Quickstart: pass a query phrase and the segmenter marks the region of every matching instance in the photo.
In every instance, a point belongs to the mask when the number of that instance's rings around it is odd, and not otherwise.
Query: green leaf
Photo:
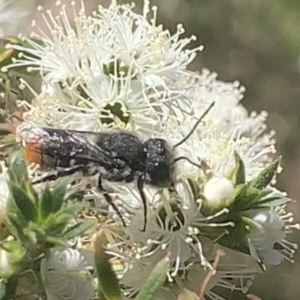
[[[105,251],[104,246],[103,248],[105,238],[103,234],[99,234],[96,241],[95,248],[95,262],[98,279],[98,299],[103,299],[103,294],[107,300],[121,300],[122,296],[117,277],[113,270],[109,261],[109,258]]]
[[[39,203],[40,201],[39,210],[39,223],[43,221],[43,219],[47,218],[53,211],[53,200],[52,195],[50,191],[49,187],[46,187],[42,194]]]
[[[6,293],[6,281],[2,280],[0,282],[0,299],[3,299]]]
[[[29,222],[28,226],[28,230],[32,231],[37,234],[41,236],[45,236],[46,235],[46,231],[42,229],[39,225],[33,222]]]
[[[50,214],[58,212],[61,208],[64,202],[64,197],[66,192],[66,188],[67,184],[66,181],[63,181],[58,184],[52,189],[48,188],[50,187],[45,188],[41,197],[40,204],[40,220],[41,220],[49,216]]]
[[[189,178],[188,181],[188,183],[192,191],[193,195],[193,197],[195,200],[199,198],[200,188],[200,184],[196,181],[192,179]]]
[[[58,234],[62,234],[62,230],[63,230],[65,226],[69,224],[70,220],[74,219],[82,209],[83,205],[81,204],[75,204],[64,207],[62,207],[57,213],[47,216],[49,217],[40,224],[43,228],[44,230],[48,230],[46,231]]]
[[[27,179],[28,179],[27,170],[27,165],[26,165],[22,151],[16,151],[12,157],[12,159],[9,170],[10,178],[13,181],[19,183]]]
[[[62,246],[64,247],[68,245],[68,241],[65,239],[61,237],[56,237],[47,235],[46,237],[45,235],[44,241],[53,245],[54,246]]]
[[[235,185],[244,184],[246,180],[245,172],[245,168],[244,164],[242,160],[237,152],[235,152],[235,158],[237,166],[237,167],[236,171],[234,175],[234,180]]]
[[[6,49],[1,47],[0,50],[0,64],[3,64],[3,62],[7,61],[11,58],[14,51],[13,49]]]
[[[33,202],[30,198],[25,192],[25,191],[15,184],[16,183],[11,182],[10,185],[10,189],[16,205],[19,210],[19,213],[23,216],[25,220],[30,221],[35,221],[37,216],[37,210]]]
[[[10,63],[12,58],[15,51],[15,50],[10,48],[10,49],[6,47],[9,43],[10,44],[14,43],[17,39],[13,38],[7,38],[4,37],[0,38],[0,67],[1,67],[6,63]]]
[[[1,38],[0,39],[0,68],[4,67],[9,64],[13,63],[13,58],[17,58],[20,54],[19,50],[14,49],[7,47],[10,45],[19,45],[24,47],[30,49],[32,48],[31,44],[25,39],[25,40],[15,37],[3,37]],[[34,71],[28,72],[28,67],[26,66],[19,66],[12,69],[11,72],[16,73],[25,74],[30,76],[31,75],[40,74],[36,71]],[[28,56],[33,57],[37,59],[39,58],[32,54],[32,52],[27,52],[24,50],[21,52],[26,52],[26,56]],[[35,42],[41,45],[42,47],[43,43],[42,42],[36,39],[31,39],[31,41]]]
[[[68,182],[66,180],[62,180],[55,186],[51,192],[52,196],[52,200],[53,204],[52,208],[52,212],[57,212],[62,206],[64,202],[65,196],[67,189]]]
[[[8,224],[11,234],[19,240],[24,244],[25,244],[27,240],[27,236],[24,234],[24,230],[26,227],[25,223],[24,225],[22,221],[22,220],[15,215],[13,214],[9,214],[8,217]]]
[[[243,218],[240,214],[238,215],[229,216],[230,221],[234,222],[236,226],[232,227],[227,227],[226,229],[228,230],[228,234],[224,234],[218,241],[219,244],[228,248],[241,252],[249,254],[248,246],[247,237],[248,232],[245,227],[245,223],[243,222]]]
[[[94,225],[95,225],[95,221],[93,220],[88,220],[86,221],[85,221],[78,223],[67,230],[63,235],[64,238],[68,240],[81,236],[81,235]]]
[[[74,205],[69,205],[63,208],[59,211],[56,214],[55,223],[59,225],[59,224],[63,224],[67,223],[72,219],[76,217],[82,209],[84,205],[80,204],[72,204]]]
[[[261,224],[258,223],[252,219],[248,217],[244,216],[242,216],[242,221],[247,232],[249,232],[253,229],[258,229],[262,227]]]
[[[291,200],[285,197],[269,197],[271,198],[267,198],[257,201],[251,205],[251,209],[265,208],[269,208],[273,207],[282,206],[286,204]]]
[[[69,205],[65,207],[63,207],[56,213],[48,216],[48,217],[41,225],[46,231],[56,230],[65,226],[70,222],[70,220],[74,219],[82,209],[84,205],[80,204],[72,204],[74,205]]]
[[[250,182],[250,186],[255,188],[259,190],[261,190],[267,187],[267,186],[271,181],[276,173],[277,170],[280,162],[280,158],[274,162],[269,165],[255,178]]]
[[[266,197],[272,192],[270,189],[263,189],[265,190],[260,190],[258,194],[258,200]]]
[[[248,185],[245,185],[240,188],[242,189],[237,190],[238,194],[235,199],[231,206],[231,207],[228,208],[231,210],[237,212],[250,209],[249,208],[251,203],[257,198],[259,191],[256,189]]]
[[[135,299],[136,300],[153,300],[156,293],[163,284],[165,281],[170,264],[170,254],[167,254],[162,260],[158,262],[151,272],[145,283]]]
[[[197,295],[193,292],[185,288],[183,290],[178,296],[177,300],[198,300],[198,299]]]
[[[17,276],[12,276],[12,277],[6,280],[7,279],[3,279],[3,283],[5,284],[5,293],[2,298],[0,298],[2,300],[9,300],[16,299],[16,292],[18,280]]]

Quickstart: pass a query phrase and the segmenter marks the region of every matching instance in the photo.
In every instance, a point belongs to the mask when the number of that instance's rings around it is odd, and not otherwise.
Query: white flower
[[[70,91],[69,95],[57,89],[55,93],[51,94],[44,92],[36,96],[32,104],[20,102],[20,105],[25,105],[29,110],[23,115],[26,122],[41,126],[50,126],[56,128],[101,132],[109,127],[133,131],[144,137],[149,137],[158,133],[161,129],[161,120],[159,114],[148,102],[153,97],[149,94],[147,100],[140,90],[136,92],[124,83],[124,86],[116,85],[108,87],[102,94],[93,94],[87,99],[81,95],[76,91]],[[86,96],[91,92],[86,91]]]
[[[227,207],[233,202],[234,198],[234,192],[235,188],[233,182],[224,177],[217,177],[215,176],[208,180],[208,181],[204,186],[203,194],[205,197],[206,205],[211,208],[220,208]]]
[[[91,274],[88,270],[92,268],[93,264],[92,257],[92,253],[82,250],[71,249],[53,248],[47,256],[41,261],[41,274],[46,290],[48,300],[61,300],[65,299],[80,300],[90,300],[94,299],[94,295],[93,278]]]
[[[11,46],[24,53],[9,67],[27,66],[31,69],[40,71],[43,77],[42,86],[42,94],[36,96],[34,107],[38,116],[46,110],[41,107],[49,93],[53,98],[52,106],[48,103],[48,113],[45,119],[40,118],[39,123],[44,122],[51,126],[56,125],[60,121],[64,128],[81,129],[80,124],[88,124],[86,130],[100,130],[107,127],[139,131],[140,128],[150,136],[153,131],[157,133],[161,131],[160,124],[161,119],[167,119],[171,107],[180,107],[184,103],[189,103],[185,94],[177,82],[180,76],[195,76],[185,68],[194,57],[199,48],[188,50],[182,49],[195,38],[185,39],[179,39],[184,31],[181,25],[173,36],[156,24],[156,7],[153,8],[153,18],[148,21],[149,3],[145,1],[143,16],[133,12],[130,5],[117,5],[114,1],[107,10],[100,6],[97,12],[91,17],[86,15],[84,7],[74,16],[75,30],[71,26],[67,16],[65,5],[61,7],[60,15],[56,19],[48,10],[44,17],[47,25],[51,30],[51,36],[36,34],[35,37],[42,40],[43,45],[30,40],[26,40],[32,45],[29,49],[18,45]],[[37,121],[27,116],[26,121]]]
[[[51,31],[51,37],[38,33],[33,34],[36,38],[40,38],[47,47],[32,42],[32,49],[19,48],[36,57],[25,56],[17,61],[15,65],[32,65],[34,70],[43,71],[49,83],[61,81],[68,79],[73,79],[72,84],[76,85],[78,81],[82,80],[87,84],[98,77],[99,84],[105,77],[113,72],[123,76],[129,74],[139,80],[145,85],[149,85],[153,87],[163,86],[170,81],[175,83],[180,75],[189,73],[185,68],[195,56],[201,47],[191,50],[182,49],[196,37],[179,39],[184,32],[183,26],[178,26],[178,31],[172,36],[167,30],[163,30],[161,26],[156,24],[156,7],[152,7],[153,15],[149,17],[149,1],[145,1],[142,16],[133,12],[133,5],[118,5],[113,1],[108,10],[99,5],[98,11],[94,12],[92,17],[86,16],[83,4],[79,12],[74,14],[75,28],[73,29],[68,18],[65,5],[61,6],[59,18],[54,17],[50,11],[43,15],[47,26]]]
[[[9,192],[8,182],[9,177],[8,179],[7,167],[6,167],[4,162],[2,161],[0,161],[0,206],[0,227],[6,215],[7,209],[7,207],[10,191]]]
[[[208,70],[203,70],[199,77],[191,77],[187,80],[195,80],[191,84],[193,85],[189,90],[189,95],[192,102],[192,110],[197,118],[206,108],[209,103],[215,102],[215,104],[203,122],[211,129],[209,130],[198,132],[202,136],[211,133],[213,128],[214,133],[223,137],[225,135],[229,138],[233,139],[242,137],[246,137],[257,143],[259,143],[264,147],[274,144],[273,136],[274,132],[267,133],[265,121],[268,113],[264,112],[260,114],[253,113],[249,114],[244,106],[240,103],[243,98],[245,89],[239,82],[232,82],[227,83],[217,80],[217,74],[209,72]]]
[[[130,225],[124,230],[130,237],[127,243],[131,245],[138,245],[136,249],[136,258],[147,257],[149,258],[163,255],[168,250],[171,254],[171,262],[170,277],[175,276],[179,270],[184,270],[196,260],[201,262],[203,266],[211,266],[206,256],[212,246],[212,241],[206,237],[206,232],[214,232],[216,239],[225,232],[222,228],[235,225],[231,222],[221,223],[214,222],[214,219],[228,212],[226,209],[219,211],[217,214],[206,217],[200,214],[201,203],[195,197],[187,181],[176,186],[176,193],[171,193],[166,189],[157,192],[153,189],[145,189],[146,193],[146,197],[149,204],[147,219],[147,224],[145,233],[140,231],[144,224],[143,208],[140,201],[138,193],[132,189],[130,193],[122,195],[123,205],[133,215]]]
[[[34,1],[28,0],[25,1],[28,3],[24,3],[24,1],[18,0],[0,0],[0,37],[14,35],[18,34],[21,28],[20,24],[30,12],[32,3]]]
[[[251,285],[254,278],[253,274],[261,272],[255,261],[248,255],[224,248],[217,245],[210,250],[209,259],[213,262],[216,249],[224,249],[225,256],[222,256],[218,265],[216,274],[209,281],[205,291],[206,299],[225,300],[225,298],[221,297],[220,292],[223,289],[239,291],[246,293]],[[195,260],[186,270],[177,274],[173,277],[168,277],[168,281],[163,286],[155,295],[155,300],[173,300],[178,299],[178,295],[182,292],[183,288],[186,288],[198,295],[205,278],[208,274],[208,270],[204,269],[202,264]],[[157,255],[146,259],[136,260],[130,263],[121,281],[124,286],[125,295],[129,298],[140,290],[143,284],[148,277],[155,264],[163,257]],[[218,289],[214,290],[216,286]]]
[[[288,225],[288,223],[292,222],[292,214],[285,214],[282,209],[278,211],[270,209],[261,209],[263,210],[251,211],[246,215],[253,220],[257,224],[255,228],[251,228],[248,238],[248,242],[251,255],[258,261],[260,261],[274,265],[278,265],[285,259],[293,262],[292,258],[293,258],[295,252],[298,248],[297,244],[294,244],[286,240],[287,233],[294,227],[299,227],[299,225]]]
[[[257,142],[252,142],[251,139],[245,137],[235,138],[229,138],[225,136],[219,136],[213,133],[209,134],[211,131],[204,126],[200,126],[203,132],[206,132],[206,136],[200,136],[195,133],[177,150],[177,157],[186,157],[194,163],[201,165],[202,160],[210,169],[210,173],[219,177],[226,177],[236,166],[236,158],[235,153],[238,153],[245,166],[245,170],[246,180],[249,181],[258,175],[269,163],[270,159],[270,155],[274,153],[274,147],[272,146],[263,147]],[[196,167],[187,161],[182,160],[177,164],[179,171],[177,177],[180,178],[188,178],[186,177],[200,178],[203,182],[206,177],[203,168]],[[180,131],[183,132],[182,136],[186,136],[188,132],[190,132],[191,125],[187,125],[191,120],[186,116],[186,122],[187,128],[182,126]],[[175,135],[175,127],[173,132],[169,132],[168,136]],[[182,137],[177,137],[176,141],[182,140]]]
[[[185,114],[178,108],[175,112],[177,120],[170,119],[164,131],[164,135],[172,138],[172,142],[176,144],[191,132],[196,122],[212,102],[214,105],[210,110],[196,129],[186,142],[180,145],[178,149],[178,156],[188,157],[192,162],[201,165],[201,161],[206,162],[215,176],[225,176],[235,167],[235,152],[239,154],[245,165],[246,175],[246,179],[250,180],[254,177],[270,162],[271,156],[275,153],[274,140],[273,138],[274,132],[266,133],[266,113],[248,115],[247,110],[239,103],[243,96],[243,88],[239,87],[239,83],[226,83],[216,80],[216,75],[205,71],[197,77],[195,76],[182,81],[182,85],[187,89],[187,96],[190,100]],[[195,168],[190,164],[181,160],[181,175],[195,173]]]

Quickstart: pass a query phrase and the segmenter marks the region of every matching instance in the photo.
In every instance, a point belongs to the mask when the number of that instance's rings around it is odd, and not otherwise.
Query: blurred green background
[[[163,24],[173,32],[176,28],[176,24],[183,23],[188,36],[195,34],[198,38],[197,44],[205,44],[205,50],[195,60],[191,66],[193,70],[207,68],[218,73],[221,81],[240,81],[246,88],[245,98],[242,103],[251,111],[259,111],[264,110],[269,113],[268,127],[276,131],[276,135],[278,155],[283,154],[282,162],[284,169],[278,180],[279,189],[288,191],[289,196],[296,201],[289,206],[295,215],[295,220],[300,220],[300,208],[298,197],[300,190],[300,54],[300,0],[154,0],[150,3],[158,6],[158,22]],[[295,264],[285,263],[279,267],[268,268],[267,275],[258,276],[250,292],[265,300],[291,300],[300,299],[300,285],[297,285],[300,280],[300,250],[297,255]],[[89,11],[99,4],[107,6],[109,1],[84,0]],[[43,6],[55,10],[55,2],[43,0]],[[244,295],[230,294],[228,299],[238,300],[245,299]],[[300,235],[297,231],[292,239],[300,244]],[[142,1],[136,0],[137,6],[141,7]],[[39,21],[40,16],[38,13],[34,18]],[[132,1],[117,1],[127,3]],[[26,30],[30,31],[29,25]]]

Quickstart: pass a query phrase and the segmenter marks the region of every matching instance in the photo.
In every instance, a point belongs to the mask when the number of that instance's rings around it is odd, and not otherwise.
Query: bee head
[[[173,182],[174,170],[174,161],[173,152],[167,144],[166,140],[157,138],[158,139],[151,139],[147,140],[144,144],[146,155],[145,176],[146,174],[145,182],[152,184],[156,186],[167,187]]]

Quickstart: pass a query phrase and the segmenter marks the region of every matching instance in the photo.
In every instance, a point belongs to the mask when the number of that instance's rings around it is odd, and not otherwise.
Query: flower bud
[[[227,207],[233,202],[234,198],[234,192],[235,188],[233,182],[224,177],[220,177],[214,176],[207,182],[204,188],[204,192],[203,193],[205,197],[207,207],[215,209],[218,208],[222,208]]]

